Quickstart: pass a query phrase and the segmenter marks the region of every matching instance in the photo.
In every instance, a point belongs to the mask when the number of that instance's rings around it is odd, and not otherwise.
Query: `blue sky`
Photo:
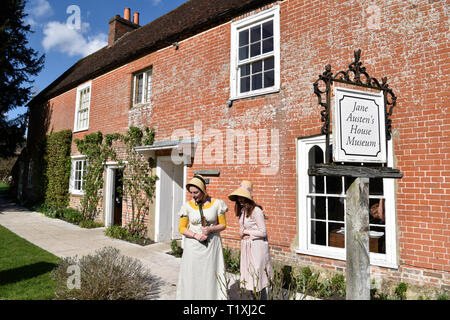
[[[33,32],[28,37],[30,47],[46,55],[44,68],[34,79],[34,90],[37,94],[44,89],[66,70],[83,57],[98,50],[107,44],[108,38],[109,20],[118,14],[123,18],[124,8],[131,8],[131,18],[134,12],[140,12],[140,25],[145,25],[179,6],[188,0],[28,0],[25,10],[28,15],[25,19],[25,24],[30,24]],[[9,119],[26,112],[26,107],[19,107],[7,114]]]

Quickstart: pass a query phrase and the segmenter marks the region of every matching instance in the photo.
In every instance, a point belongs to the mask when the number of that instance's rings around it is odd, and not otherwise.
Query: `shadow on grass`
[[[0,285],[4,285],[17,282],[28,279],[36,277],[51,271],[58,265],[54,263],[44,262],[38,262],[33,264],[29,265],[8,270],[0,271]]]

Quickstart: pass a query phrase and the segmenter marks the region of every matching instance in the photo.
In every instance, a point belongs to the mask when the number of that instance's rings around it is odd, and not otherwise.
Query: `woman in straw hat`
[[[235,207],[235,215],[239,218],[241,242],[240,279],[241,284],[248,290],[259,293],[261,299],[267,299],[267,293],[265,289],[269,284],[270,280],[273,276],[273,269],[271,261],[265,223],[265,216],[263,212],[262,207],[256,204],[253,198],[252,182],[244,180],[241,184],[234,192],[229,195],[229,199],[236,202]]]
[[[217,199],[211,198],[207,193],[205,180],[199,175],[195,175],[186,186],[186,187],[192,198],[192,200],[184,204],[179,212],[180,218],[179,229],[180,233],[184,235],[184,249],[180,267],[176,298],[183,300],[190,300],[194,299],[211,300],[226,299],[226,288],[221,287],[224,282],[223,277],[225,273],[225,267],[221,237],[220,232],[224,230],[226,226],[225,213],[228,209],[224,201]]]

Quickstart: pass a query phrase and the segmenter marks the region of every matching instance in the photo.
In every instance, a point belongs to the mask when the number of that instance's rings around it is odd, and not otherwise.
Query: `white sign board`
[[[385,110],[383,92],[378,93],[361,91],[344,88],[334,87],[335,99],[333,113],[333,145],[333,162],[355,162],[386,163],[386,157]]]

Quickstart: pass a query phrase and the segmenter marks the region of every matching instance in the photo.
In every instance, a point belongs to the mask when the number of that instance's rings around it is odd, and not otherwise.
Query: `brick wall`
[[[180,42],[178,50],[171,46],[150,54],[93,80],[89,131],[74,134],[74,138],[99,130],[104,133],[123,132],[131,125],[152,127],[156,130],[155,141],[175,140],[183,137],[174,129],[185,129],[190,138],[201,132],[203,139],[202,150],[197,149],[193,165],[188,170],[188,177],[197,169],[220,169],[220,177],[210,177],[209,193],[213,196],[225,200],[230,209],[227,215],[228,227],[222,234],[226,245],[238,248],[238,226],[228,194],[238,186],[241,180],[248,179],[254,182],[254,198],[264,207],[273,257],[340,271],[345,270],[345,262],[296,254],[294,250],[298,247],[296,139],[319,134],[321,126],[318,103],[312,85],[327,63],[331,63],[333,72],[347,69],[356,49],[362,49],[361,59],[369,74],[380,80],[385,75],[398,98],[392,122],[395,165],[404,174],[404,178],[396,182],[396,197],[399,270],[373,267],[373,273],[404,280],[418,281],[445,288],[449,287],[450,255],[450,223],[448,215],[450,205],[449,170],[450,162],[448,96],[449,70],[448,20],[443,1],[393,1],[381,4],[363,1],[312,1],[280,0],[281,56],[281,92],[234,101],[231,107],[226,106],[230,93],[230,22]],[[261,150],[250,149],[249,136],[245,140],[245,158],[227,158],[228,148],[214,148],[227,138],[227,129],[251,130],[260,139],[272,137],[272,129],[278,133],[280,158],[276,175],[263,175],[260,168],[267,166],[267,158]],[[137,108],[130,108],[132,73],[153,65],[152,102]],[[52,99],[52,128],[73,127],[75,97],[74,90]],[[421,270],[417,274],[406,270]],[[237,152],[237,141],[233,147]]]

